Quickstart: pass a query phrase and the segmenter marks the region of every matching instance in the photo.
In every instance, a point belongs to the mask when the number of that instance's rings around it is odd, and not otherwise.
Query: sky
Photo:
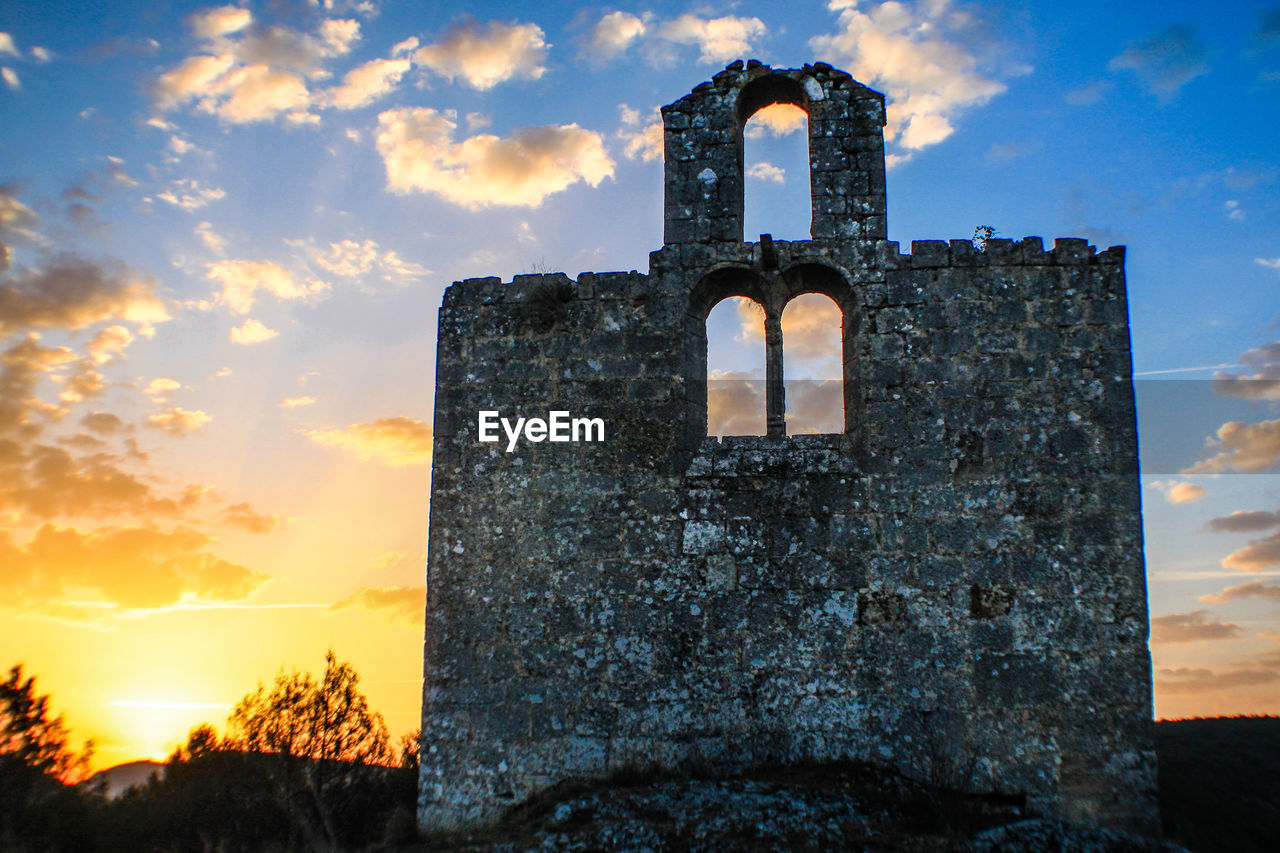
[[[889,239],[970,239],[981,225],[1004,237],[1084,237],[1100,249],[1126,244],[1158,717],[1280,712],[1280,5],[1246,2],[668,2],[624,5],[286,0],[227,4],[6,0],[0,21],[0,664],[23,663],[77,737],[96,741],[96,767],[167,755],[198,722],[222,723],[237,700],[284,669],[320,670],[326,648],[352,663],[394,736],[418,726],[436,315],[445,286],[460,278],[544,271],[644,270],[662,238],[661,135],[656,111],[740,57],[789,68],[824,60],[887,95]],[[809,226],[803,114],[781,108],[761,111],[747,127],[747,233],[803,239]],[[751,307],[722,302],[709,319],[712,378],[743,377],[763,369],[762,331]],[[788,379],[832,380],[831,307],[820,297],[786,317]],[[792,426],[820,428],[821,416],[795,411]],[[752,431],[751,423],[717,423],[712,431]]]

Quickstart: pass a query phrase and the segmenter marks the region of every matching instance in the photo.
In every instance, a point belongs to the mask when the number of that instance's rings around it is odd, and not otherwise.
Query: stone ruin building
[[[451,285],[440,308],[430,525],[419,822],[430,829],[473,827],[546,786],[571,777],[602,777],[627,766],[742,768],[771,763],[870,759],[917,776],[972,765],[977,787],[1022,795],[1037,814],[1146,832],[1157,831],[1150,662],[1123,246],[1099,252],[1081,239],[992,239],[981,252],[968,240],[914,240],[909,254],[887,239],[883,96],[824,63],[786,70],[738,61],[662,111],[665,128],[665,238],[648,271],[473,278]],[[752,113],[772,103],[796,104],[808,114],[813,239],[743,241],[743,126]],[[844,430],[839,434],[786,435],[780,316],[792,296],[825,293],[842,311]],[[767,342],[767,436],[708,438],[706,317],[728,296],[748,296],[764,307]],[[605,422],[602,443],[478,441],[478,413],[486,409],[513,419],[560,410]]]

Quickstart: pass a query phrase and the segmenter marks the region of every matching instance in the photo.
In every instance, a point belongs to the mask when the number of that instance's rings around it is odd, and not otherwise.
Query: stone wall
[[[711,237],[722,207],[673,225],[672,176],[694,168],[672,163],[672,123],[688,99],[668,108],[668,244],[651,256],[650,272],[538,275],[466,280],[449,287],[440,312],[428,577],[420,823],[433,828],[474,825],[545,786],[571,776],[600,776],[630,765],[742,767],[766,762],[870,758],[927,778],[975,775],[976,784],[1022,794],[1042,814],[1156,831],[1147,615],[1122,248],[1097,253],[1082,240],[994,240],[980,253],[967,241],[919,241],[904,255],[896,243],[856,235],[790,243]],[[828,292],[844,312],[845,432],[833,435],[706,438],[706,320],[713,303],[732,294],[756,296],[774,317],[794,294]],[[513,419],[561,411],[604,420],[604,442],[482,443],[476,429],[482,409]],[[805,90],[868,92],[837,72],[809,67],[782,75]],[[722,111],[771,69],[756,64],[709,88]],[[853,229],[883,227],[883,190],[857,199],[881,210]]]

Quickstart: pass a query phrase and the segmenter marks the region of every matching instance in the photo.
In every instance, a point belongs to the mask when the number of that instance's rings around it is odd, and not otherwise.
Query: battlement
[[[884,236],[882,97],[825,64],[780,70],[737,62],[663,111],[667,137],[667,232],[647,271],[470,278],[448,287],[439,313],[419,821],[431,829],[479,824],[530,794],[572,776],[602,776],[627,765],[710,763],[726,770],[774,762],[874,760],[922,775],[939,759],[974,766],[973,785],[1023,795],[1038,814],[1156,831],[1148,630],[1123,246],[1099,251],[1080,238],[989,240],[980,252],[967,240],[915,240],[908,254]],[[810,241],[742,241],[740,126],[753,111],[777,101],[808,110],[815,219]],[[780,317],[791,298],[824,293],[839,307],[844,429],[825,435],[788,435]],[[765,311],[765,437],[708,437],[707,316],[716,303],[733,295],[755,299]],[[555,410],[604,423],[604,441],[578,444],[535,442],[511,448],[480,440],[477,414],[540,415]]]

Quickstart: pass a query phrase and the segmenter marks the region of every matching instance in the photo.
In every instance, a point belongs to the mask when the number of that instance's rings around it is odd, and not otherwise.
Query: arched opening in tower
[[[843,382],[842,313],[836,302],[823,293],[804,293],[788,301],[781,318],[784,356],[783,361],[787,434],[837,433],[845,431],[845,408]]]
[[[766,362],[764,308],[757,302],[744,296],[731,296],[720,301],[711,309],[706,321],[707,349],[707,435],[766,435]]]
[[[744,157],[744,239],[750,243],[758,240],[760,234],[769,233],[776,240],[808,240],[811,236],[812,208],[809,159],[808,114],[801,108],[791,103],[774,103],[755,112],[746,122],[743,129]]]

